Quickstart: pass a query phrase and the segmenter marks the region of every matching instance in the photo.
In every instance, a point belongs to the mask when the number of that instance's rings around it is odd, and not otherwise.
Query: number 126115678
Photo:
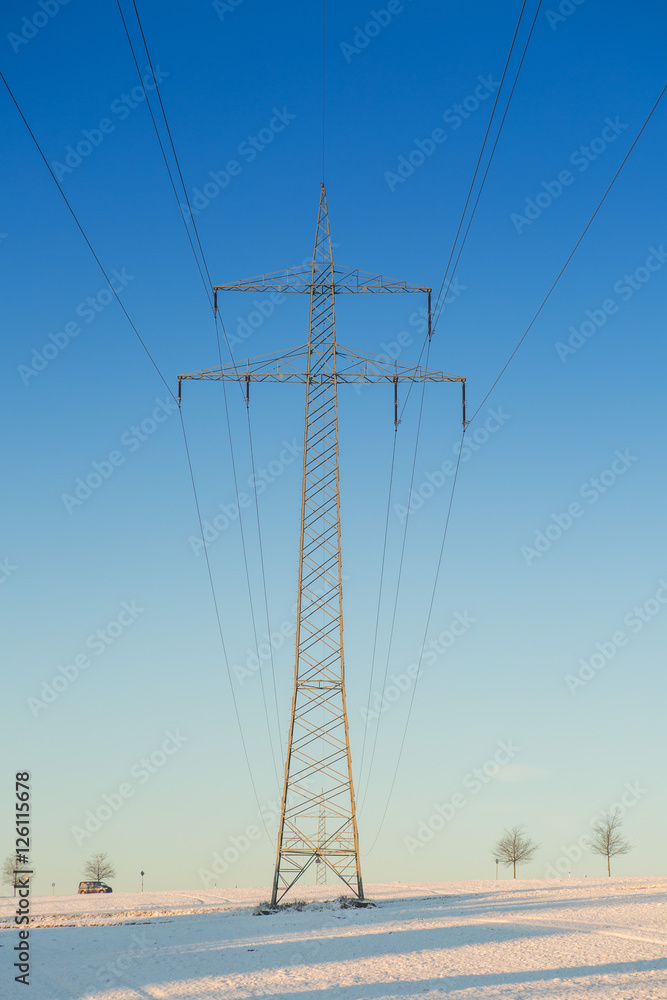
[[[16,772],[16,832],[17,836],[16,847],[17,860],[22,864],[27,863],[27,853],[30,848],[30,788],[29,784],[30,774],[26,771]]]

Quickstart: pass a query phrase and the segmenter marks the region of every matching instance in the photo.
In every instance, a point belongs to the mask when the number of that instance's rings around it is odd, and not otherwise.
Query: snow
[[[369,885],[366,894],[378,904],[371,909],[342,908],[333,901],[340,893],[339,886],[297,886],[284,900],[313,900],[301,911],[290,909],[268,915],[254,915],[255,908],[268,897],[267,888],[36,897],[31,900],[31,1000],[243,1000],[250,997],[313,1000],[341,1000],[382,1000],[447,997],[457,1000],[604,1000],[665,1000],[667,996],[667,876],[643,878],[469,881]],[[18,932],[13,922],[15,900],[0,898],[0,973],[4,996],[23,996],[23,987],[12,980]]]

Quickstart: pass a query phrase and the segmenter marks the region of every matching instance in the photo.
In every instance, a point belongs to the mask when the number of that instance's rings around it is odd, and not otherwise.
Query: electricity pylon
[[[219,291],[298,293],[309,295],[310,317],[308,343],[282,355],[265,356],[179,376],[179,401],[182,379],[233,380],[244,385],[248,404],[251,381],[306,384],[295,674],[272,900],[274,906],[313,864],[334,874],[359,898],[364,899],[352,773],[344,678],[337,389],[339,383],[394,383],[394,427],[398,427],[398,382],[460,382],[465,426],[465,378],[407,365],[344,348],[336,342],[334,303],[337,293],[420,293],[428,295],[428,332],[431,336],[431,289],[334,265],[325,188],[322,183],[312,264],[214,287],[216,311]]]

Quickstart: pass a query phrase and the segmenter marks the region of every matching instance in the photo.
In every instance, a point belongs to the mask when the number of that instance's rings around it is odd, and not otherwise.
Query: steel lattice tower
[[[179,376],[179,398],[183,379],[228,380],[244,383],[248,403],[250,382],[296,382],[306,384],[306,393],[294,692],[292,705],[272,899],[274,906],[313,864],[322,871],[328,869],[362,900],[363,893],[345,692],[344,673],[337,388],[339,383],[378,382],[394,384],[394,422],[398,425],[397,388],[399,382],[458,382],[462,384],[465,426],[465,379],[418,367],[410,367],[338,346],[335,327],[335,295],[342,293],[377,293],[418,292],[428,295],[428,330],[431,334],[431,290],[333,264],[326,193],[322,183],[312,264],[214,288],[216,309],[218,292],[235,290],[308,294],[310,301],[309,343],[286,354],[258,358]]]

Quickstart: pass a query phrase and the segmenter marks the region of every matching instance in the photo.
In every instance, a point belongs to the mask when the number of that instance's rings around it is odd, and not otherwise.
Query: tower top
[[[315,272],[323,270],[320,265],[333,265],[333,258],[330,234],[330,229],[325,184],[321,182],[318,218],[311,271],[314,277]]]

